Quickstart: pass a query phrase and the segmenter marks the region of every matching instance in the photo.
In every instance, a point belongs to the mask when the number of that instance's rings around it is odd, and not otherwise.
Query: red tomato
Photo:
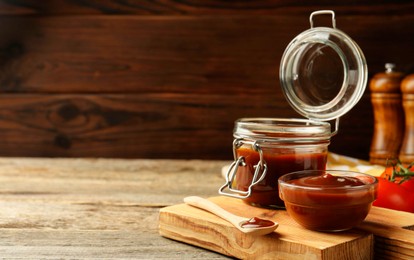
[[[410,180],[405,181],[401,184],[399,185],[405,188],[407,190],[411,192],[414,192],[414,179],[410,179]]]
[[[372,205],[386,208],[397,210],[410,212],[414,212],[414,192],[396,183],[387,180],[383,178],[378,178],[379,183],[378,184],[378,191],[377,198]],[[409,180],[408,183],[413,181]]]
[[[414,212],[414,164],[402,164],[398,161],[392,167],[387,167],[379,178],[377,199],[372,205],[382,207],[398,210],[410,212]]]

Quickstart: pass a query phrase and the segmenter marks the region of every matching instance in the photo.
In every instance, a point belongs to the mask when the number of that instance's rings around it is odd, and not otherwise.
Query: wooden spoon
[[[206,210],[229,222],[235,226],[239,230],[244,233],[254,235],[263,235],[271,233],[278,227],[278,223],[268,220],[261,219],[256,217],[250,219],[238,216],[231,213],[225,210],[216,204],[206,199],[199,197],[195,196],[192,196],[184,198],[184,202],[189,205]]]

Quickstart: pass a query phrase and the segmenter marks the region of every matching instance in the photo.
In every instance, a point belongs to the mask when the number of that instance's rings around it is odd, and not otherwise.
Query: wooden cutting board
[[[238,199],[220,196],[210,199],[228,211],[240,216],[249,217],[257,217],[269,219],[279,222],[279,227],[274,233],[264,236],[256,237],[244,234],[227,222],[206,211],[183,204],[166,207],[160,210],[159,223],[159,231],[162,236],[218,252],[225,255],[243,259],[333,259],[337,260],[344,259],[414,259],[414,231],[410,229],[414,224],[414,214],[373,207],[363,224],[351,230],[335,233],[326,233],[307,230],[303,228],[291,219],[285,210],[270,210],[250,206]]]

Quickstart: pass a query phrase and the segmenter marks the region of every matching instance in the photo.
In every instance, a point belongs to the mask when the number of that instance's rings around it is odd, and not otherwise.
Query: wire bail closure
[[[236,198],[243,199],[250,197],[252,191],[252,187],[254,186],[264,179],[267,171],[267,165],[264,160],[263,156],[263,152],[258,142],[247,142],[240,139],[235,139],[233,142],[233,149],[234,161],[230,166],[227,172],[226,177],[226,183],[218,189],[219,194],[227,196]],[[239,167],[246,167],[247,165],[243,156],[237,157],[236,150],[244,144],[251,144],[254,151],[259,152],[259,162],[252,167],[255,169],[252,180],[247,190],[247,191],[240,190],[233,188],[233,184]],[[230,192],[224,191],[227,187]]]
[[[332,18],[332,26],[335,30],[336,28],[336,24],[335,15],[334,11],[330,10],[318,10],[320,11],[316,11],[312,12],[309,19],[310,19],[310,24],[311,28],[314,28],[313,17],[313,16],[317,15],[326,14],[331,14]]]

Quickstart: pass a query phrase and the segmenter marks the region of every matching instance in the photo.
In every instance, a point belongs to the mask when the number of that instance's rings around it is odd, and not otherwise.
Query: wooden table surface
[[[228,162],[223,161],[175,160],[75,159],[24,158],[0,158],[0,257],[7,259],[118,259],[124,258],[135,259],[221,259],[226,257],[209,251],[161,237],[158,233],[158,223],[159,209],[165,206],[181,203],[185,196],[196,195],[207,197],[217,195],[217,189],[222,184],[221,167]]]

